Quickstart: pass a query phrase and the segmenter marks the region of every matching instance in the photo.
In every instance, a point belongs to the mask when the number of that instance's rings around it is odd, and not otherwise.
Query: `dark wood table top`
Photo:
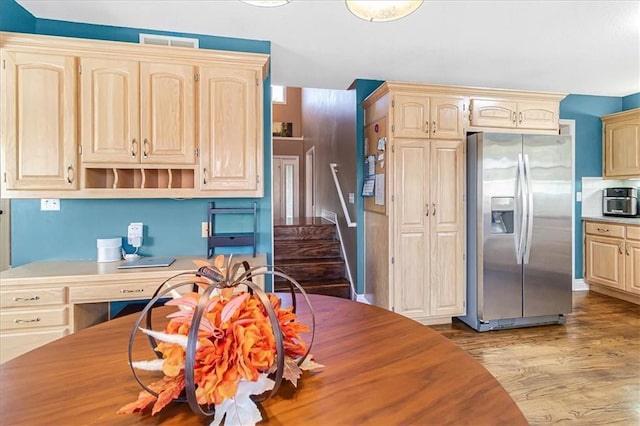
[[[297,389],[285,381],[275,396],[261,404],[265,423],[277,425],[428,425],[453,424],[457,425],[528,424],[509,395],[490,373],[469,355],[450,341],[431,329],[397,314],[375,307],[343,299],[311,295],[317,321],[316,338],[312,352],[325,368],[303,373]],[[179,425],[208,425],[212,419],[198,416],[192,412],[186,403],[174,403],[152,417],[149,413],[125,415],[115,414],[120,407],[135,400],[141,389],[132,376],[127,359],[128,340],[136,315],[129,315],[81,331],[53,342],[12,360],[0,366],[0,424],[5,426],[17,424],[34,425],[123,425],[146,424]],[[153,359],[153,354],[140,332],[140,343],[136,345],[134,359]],[[161,308],[154,311],[160,329],[160,318],[176,308]],[[308,324],[306,307],[301,303],[298,313],[301,321]]]

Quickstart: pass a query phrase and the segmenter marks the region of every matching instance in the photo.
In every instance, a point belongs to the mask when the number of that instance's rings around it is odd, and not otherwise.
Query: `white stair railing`
[[[336,188],[340,201],[343,210],[344,216],[346,219],[348,227],[356,227],[358,223],[352,222],[344,199],[339,181],[337,175],[337,163],[330,163],[329,165],[332,173]]]

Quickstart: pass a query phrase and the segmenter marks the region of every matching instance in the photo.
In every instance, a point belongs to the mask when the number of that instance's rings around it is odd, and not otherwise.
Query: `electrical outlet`
[[[348,199],[350,204],[354,204],[355,202],[355,193],[348,193]]]
[[[201,237],[204,238],[208,238],[209,234],[209,226],[208,222],[202,222],[201,225]]]
[[[137,248],[142,245],[143,235],[143,222],[133,222],[129,224],[127,233],[128,243],[132,246]]]
[[[60,209],[60,200],[58,199],[41,199],[41,211],[59,211]]]

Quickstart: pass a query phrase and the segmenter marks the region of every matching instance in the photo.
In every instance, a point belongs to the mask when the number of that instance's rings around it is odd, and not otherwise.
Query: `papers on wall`
[[[376,174],[375,177],[375,205],[385,205],[385,190],[384,186],[385,180],[385,174]]]
[[[375,174],[376,159],[375,155],[368,155],[366,159],[366,166],[367,176],[374,176]]]
[[[371,176],[366,178],[365,179],[362,192],[362,196],[365,197],[370,197],[374,196],[375,176]]]

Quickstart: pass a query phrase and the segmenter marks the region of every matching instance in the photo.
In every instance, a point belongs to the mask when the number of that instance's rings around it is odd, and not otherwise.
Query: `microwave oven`
[[[608,188],[603,190],[602,203],[603,210],[602,211],[603,215],[612,216],[640,216],[640,206],[638,200],[638,188],[622,187],[618,187],[616,188]]]

